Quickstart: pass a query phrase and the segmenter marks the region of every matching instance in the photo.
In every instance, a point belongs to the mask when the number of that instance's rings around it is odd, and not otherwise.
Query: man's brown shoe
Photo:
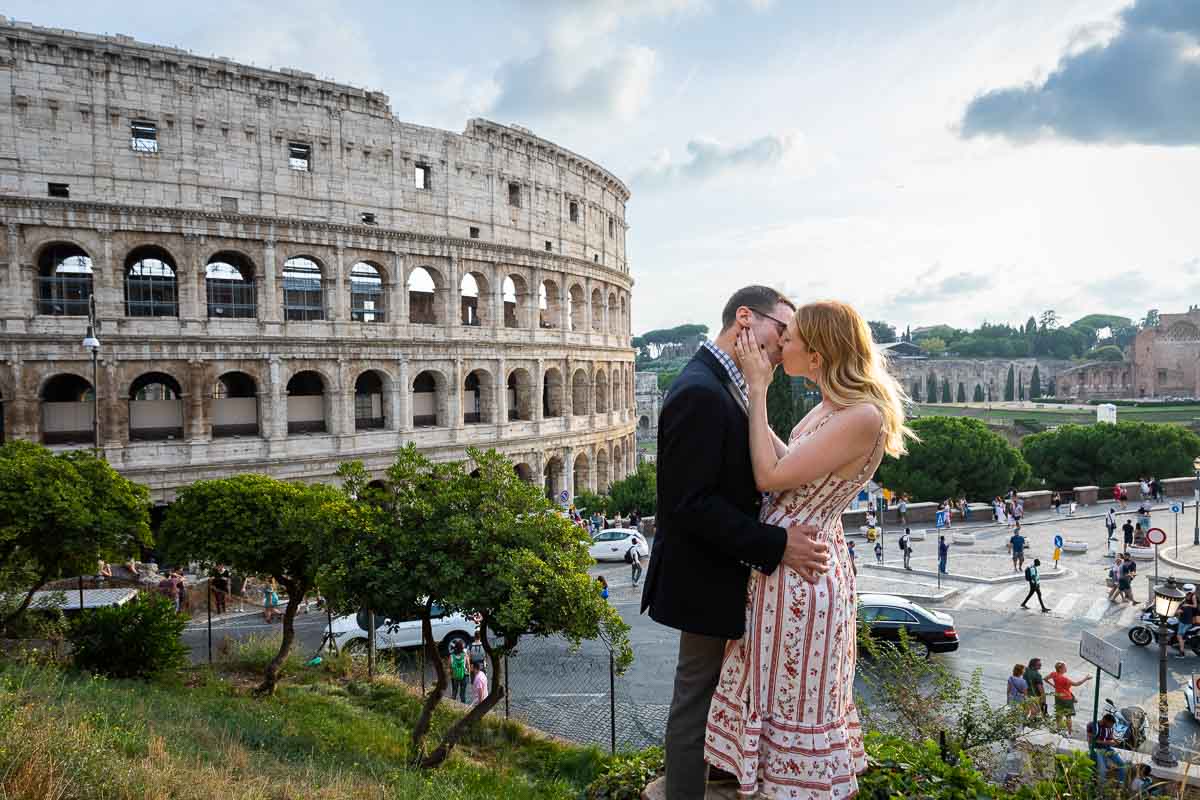
[[[736,775],[719,768],[710,765],[709,769],[707,782],[711,785],[737,785],[739,781]]]

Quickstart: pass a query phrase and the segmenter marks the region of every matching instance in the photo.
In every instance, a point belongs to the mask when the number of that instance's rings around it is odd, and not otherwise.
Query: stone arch
[[[528,421],[533,419],[533,400],[534,396],[532,376],[528,370],[522,367],[518,367],[511,370],[506,379],[506,396],[509,421],[524,420]]]
[[[348,277],[350,289],[350,315],[352,321],[367,323],[386,323],[386,272],[382,266],[372,261],[360,260],[351,265]]]
[[[533,468],[526,462],[516,462],[513,466],[515,473],[522,482],[533,483],[534,479],[534,475]]]
[[[573,494],[577,495],[581,490],[592,490],[592,476],[591,461],[587,452],[580,452],[575,456],[572,468],[572,482],[574,489]]]
[[[647,435],[650,429],[650,418],[646,415],[642,415],[638,420],[638,430],[644,434],[642,435]]]
[[[609,466],[609,455],[607,450],[603,445],[597,448],[596,459],[596,491],[599,493],[606,493],[610,485]]]
[[[37,274],[35,281],[35,295],[36,307],[38,315],[63,316],[87,316],[93,292],[93,260],[82,247],[70,241],[53,241],[41,247],[36,258]]]
[[[542,393],[543,417],[547,418],[560,417],[564,415],[564,384],[562,373],[555,367],[549,367],[544,370]]]
[[[569,330],[576,332],[584,332],[585,312],[585,304],[586,300],[583,288],[580,283],[571,283],[567,298]]]
[[[124,260],[125,315],[129,317],[178,317],[178,280],[176,262],[168,250],[156,245],[142,245],[131,250]]]
[[[624,449],[619,439],[612,443],[611,467],[612,481],[620,480],[627,475],[627,470],[624,455]]]
[[[543,483],[546,494],[552,501],[557,502],[559,493],[565,489],[563,485],[564,465],[563,459],[557,454],[544,459],[543,478]]]
[[[578,367],[573,374],[571,380],[572,406],[572,416],[579,416],[586,415],[590,412],[589,401],[591,395],[589,378],[586,370]]]
[[[260,427],[260,413],[258,403],[258,384],[254,376],[240,370],[229,370],[219,375],[212,388],[211,434],[213,438],[221,438],[259,435]]]
[[[462,391],[462,411],[464,424],[472,424],[495,423],[494,417],[495,399],[495,379],[491,371],[484,367],[478,367],[465,373]]]
[[[611,399],[610,406],[611,410],[618,411],[624,408],[624,392],[623,388],[624,370],[622,365],[615,365],[612,370]]]
[[[448,384],[445,374],[437,369],[427,368],[418,372],[413,379],[411,408],[413,417],[412,422],[413,427],[448,427]]]
[[[281,272],[283,315],[285,321],[317,321],[325,319],[325,306],[323,284],[324,268],[319,260],[309,255],[297,255],[285,259]]]
[[[208,317],[221,319],[244,318],[253,318],[257,317],[256,292],[256,269],[252,260],[243,253],[233,250],[222,250],[212,254],[207,261],[205,269],[205,282]]]
[[[154,441],[182,439],[184,422],[183,415],[183,388],[178,380],[169,374],[161,371],[152,371],[141,374],[131,382],[127,396],[129,402],[128,427],[129,441]]]
[[[606,413],[609,409],[609,389],[607,375],[604,369],[597,370],[594,382],[594,409],[595,413]]]
[[[303,369],[295,372],[286,383],[287,429],[289,434],[326,433],[330,395],[330,384],[320,371],[313,369]]]
[[[629,330],[628,325],[627,303],[626,296],[623,292],[619,300],[619,307],[618,326],[617,330],[618,334],[623,335],[627,334]]]
[[[491,285],[484,273],[477,270],[471,270],[464,274],[460,283],[460,323],[465,326],[489,326],[493,325],[491,305],[487,300],[490,296],[490,289]]]
[[[1177,342],[1191,342],[1200,340],[1200,329],[1194,324],[1185,320],[1181,320],[1170,325],[1166,332],[1165,337],[1168,341]]]
[[[95,393],[91,382],[79,375],[68,372],[57,372],[47,377],[37,391],[41,406],[42,441],[46,444],[75,444],[90,443],[94,441],[94,413]]]
[[[354,390],[354,425],[356,431],[383,429],[387,427],[387,404],[386,400],[391,381],[387,374],[377,369],[369,369],[360,373],[356,378]]]
[[[604,314],[604,303],[603,294],[598,286],[592,290],[591,297],[591,305],[592,321],[591,330],[594,332],[603,332]]]
[[[560,292],[558,283],[552,279],[547,278],[539,285],[539,318],[538,327],[544,329],[554,329],[559,327],[562,316]]]
[[[447,285],[445,277],[434,267],[427,265],[419,265],[409,271],[406,280],[406,286],[409,296],[409,321],[414,324],[437,324],[446,319],[445,300]]]
[[[620,313],[616,291],[610,291],[608,298],[609,322],[608,333],[619,333]]]
[[[516,328],[529,327],[526,319],[528,312],[529,285],[523,276],[517,273],[510,273],[503,278],[502,285],[502,297],[504,321],[503,326],[507,328]]]

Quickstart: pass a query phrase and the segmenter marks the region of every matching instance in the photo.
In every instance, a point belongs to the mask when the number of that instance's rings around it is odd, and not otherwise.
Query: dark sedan
[[[950,652],[958,649],[959,641],[953,618],[943,612],[927,609],[902,597],[890,595],[865,593],[859,595],[859,617],[868,624],[871,636],[878,641],[899,643],[901,629],[906,630],[911,647],[926,654]]]

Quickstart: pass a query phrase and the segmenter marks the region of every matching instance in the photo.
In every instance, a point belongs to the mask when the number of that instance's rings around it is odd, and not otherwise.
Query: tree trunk
[[[433,713],[443,696],[447,685],[446,664],[442,661],[433,637],[431,621],[431,609],[432,601],[428,601],[422,610],[422,629],[426,658],[430,659],[435,666],[436,678],[435,684],[424,699],[421,713],[412,731],[410,750],[410,762],[414,767],[423,764],[423,743],[431,724]]]
[[[0,622],[0,630],[7,631],[8,626],[16,620],[26,611],[30,604],[35,593],[45,585],[49,578],[48,573],[43,573],[38,579],[34,586],[28,591],[22,602],[15,611]]]
[[[263,683],[255,689],[255,694],[260,696],[274,694],[280,669],[290,652],[294,639],[294,618],[308,588],[304,582],[281,579],[276,576],[280,584],[287,590],[289,598],[282,623],[283,632],[280,650],[266,667]]]
[[[492,665],[492,674],[489,693],[482,703],[472,707],[468,713],[454,723],[446,732],[434,751],[420,762],[421,769],[433,769],[443,763],[462,736],[504,698],[503,658],[494,653],[487,638],[487,616],[481,624],[481,641]],[[505,638],[505,651],[509,652],[516,641]]]

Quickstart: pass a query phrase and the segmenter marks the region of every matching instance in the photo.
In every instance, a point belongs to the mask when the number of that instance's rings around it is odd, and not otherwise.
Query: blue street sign
[[[1054,540],[1054,544],[1056,548],[1061,548],[1063,545],[1063,537],[1060,535],[1055,535]]]
[[[947,521],[948,511],[937,511],[935,519],[935,525],[938,530],[947,526]]]
[[[1178,514],[1182,512],[1181,504],[1177,503],[1172,503],[1170,507],[1170,511],[1175,514]]]
[[[566,490],[561,490],[559,497],[560,501],[564,503],[568,501],[570,496],[569,492]]]

